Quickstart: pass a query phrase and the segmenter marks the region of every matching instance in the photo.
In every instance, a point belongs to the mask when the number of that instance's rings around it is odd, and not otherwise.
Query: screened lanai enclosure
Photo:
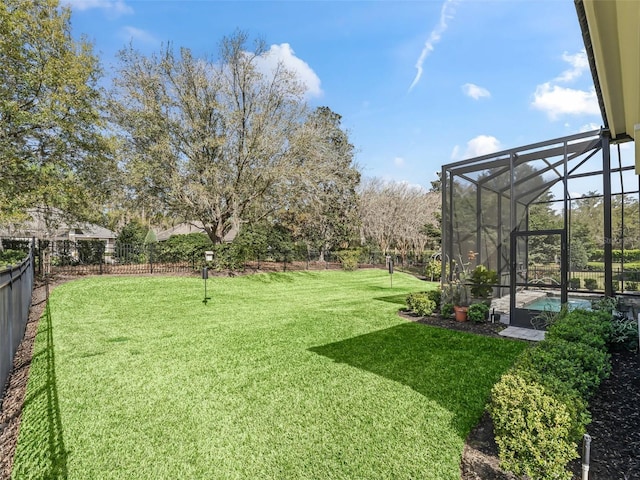
[[[470,271],[479,264],[498,272],[499,283],[493,287],[493,307],[501,311],[512,325],[529,327],[542,310],[558,310],[561,304],[576,306],[590,305],[591,298],[605,295],[638,296],[640,277],[640,177],[634,173],[634,156],[633,143],[612,143],[608,130],[604,129],[561,138],[445,165],[442,170],[443,217],[442,222],[442,283],[466,280]]]

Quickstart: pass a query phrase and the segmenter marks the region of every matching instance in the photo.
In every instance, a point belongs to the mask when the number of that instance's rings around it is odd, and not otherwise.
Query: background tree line
[[[167,45],[147,56],[129,46],[122,49],[108,86],[100,88],[104,73],[90,43],[85,38],[73,39],[69,7],[60,6],[57,0],[7,0],[0,5],[0,134],[0,226],[25,219],[28,206],[65,214],[45,217],[77,221],[91,221],[119,232],[133,222],[157,229],[180,222],[200,222],[213,244],[219,244],[232,233],[246,248],[261,249],[288,242],[322,252],[368,244],[387,252],[394,249],[404,256],[408,251],[433,247],[438,231],[433,213],[439,210],[439,197],[406,185],[373,179],[361,184],[361,175],[347,131],[341,127],[341,116],[325,106],[313,108],[305,101],[306,86],[282,63],[268,68],[266,43],[251,40],[240,30],[221,40],[216,55],[195,57],[189,48]]]

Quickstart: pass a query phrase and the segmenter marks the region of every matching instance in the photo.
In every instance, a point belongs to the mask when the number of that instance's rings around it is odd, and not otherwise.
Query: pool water
[[[526,309],[544,311],[552,311],[559,312],[561,307],[561,301],[559,297],[550,297],[543,297],[535,300],[531,303],[525,306]],[[591,302],[588,300],[580,298],[569,298],[568,301],[569,310],[579,309],[591,310]]]

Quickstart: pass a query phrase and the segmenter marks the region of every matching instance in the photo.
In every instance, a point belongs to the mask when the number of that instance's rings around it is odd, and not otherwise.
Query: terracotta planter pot
[[[468,308],[467,306],[454,306],[455,317],[456,321],[463,322],[467,320],[467,316]]]

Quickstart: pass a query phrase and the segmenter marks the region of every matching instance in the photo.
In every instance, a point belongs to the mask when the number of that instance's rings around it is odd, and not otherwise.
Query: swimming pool
[[[546,296],[535,300],[529,304],[525,305],[525,308],[530,310],[549,311],[560,311],[561,305],[560,297]],[[591,310],[591,303],[588,299],[580,298],[569,298],[568,302],[569,310],[579,309]]]

